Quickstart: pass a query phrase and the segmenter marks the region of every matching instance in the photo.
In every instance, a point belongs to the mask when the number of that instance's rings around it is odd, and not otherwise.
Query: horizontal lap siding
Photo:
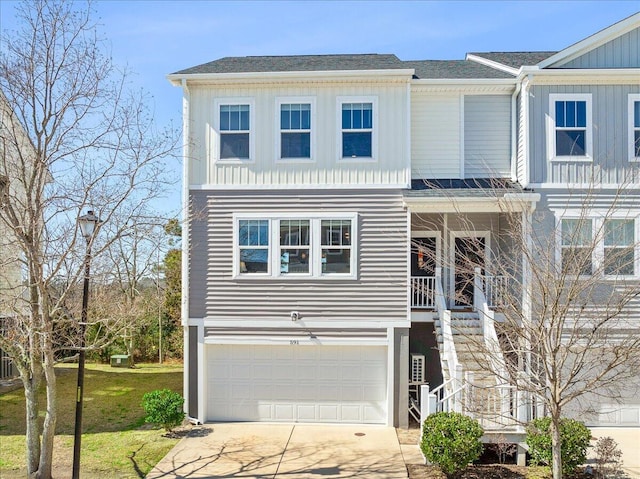
[[[407,312],[406,276],[407,272],[406,241],[406,214],[403,208],[400,192],[341,193],[323,192],[302,194],[276,191],[270,194],[250,191],[234,192],[218,192],[192,191],[192,207],[197,213],[191,227],[190,289],[190,316],[232,320],[288,319],[292,310],[300,311],[305,319],[358,320],[405,320]],[[233,213],[267,213],[276,215],[280,212],[309,212],[358,213],[358,280],[341,280],[301,278],[294,280],[241,278],[234,281],[232,272],[233,252]]]

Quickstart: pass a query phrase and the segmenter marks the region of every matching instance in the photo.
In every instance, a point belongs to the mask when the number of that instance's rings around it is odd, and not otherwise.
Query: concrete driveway
[[[407,479],[406,467],[394,428],[378,426],[273,424],[253,423],[220,423],[201,426],[196,428],[176,445],[158,465],[147,475],[147,479],[168,478],[236,478],[285,479],[336,478]]]

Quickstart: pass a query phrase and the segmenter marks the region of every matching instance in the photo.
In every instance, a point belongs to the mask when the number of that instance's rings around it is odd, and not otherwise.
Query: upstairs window
[[[624,219],[606,219],[604,222],[604,274],[608,276],[616,276],[620,275],[629,276],[633,276],[635,269],[635,224],[634,220]]]
[[[551,94],[550,99],[550,113],[552,126],[549,130],[549,155],[551,159],[579,159],[588,160],[592,158],[591,149],[591,96],[582,94],[566,95]]]
[[[343,159],[374,158],[374,102],[343,102],[340,107],[341,111],[340,123],[341,125],[341,156]]]
[[[251,104],[219,104],[219,159],[234,159],[247,160],[251,158]]]
[[[591,219],[579,218],[581,219],[562,219],[561,226],[561,251],[562,271],[567,274],[574,276],[585,275],[591,275],[593,271],[592,255],[593,249],[593,227]]]
[[[629,95],[629,128],[628,132],[629,136],[629,161],[633,161],[637,162],[640,161],[640,94]]]
[[[280,107],[280,159],[311,159],[311,103],[282,103]]]

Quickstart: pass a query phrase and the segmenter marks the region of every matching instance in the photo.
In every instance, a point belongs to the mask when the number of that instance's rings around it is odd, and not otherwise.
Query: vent
[[[419,383],[421,384],[425,382],[425,356],[418,354],[411,354],[411,383]]]

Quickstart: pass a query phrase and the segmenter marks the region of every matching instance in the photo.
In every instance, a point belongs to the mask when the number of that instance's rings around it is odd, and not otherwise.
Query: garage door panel
[[[301,346],[245,345],[213,345],[207,347],[207,376],[209,380],[207,388],[207,419],[222,421],[280,421],[372,423],[385,423],[387,418],[386,403],[387,348],[383,346]]]

